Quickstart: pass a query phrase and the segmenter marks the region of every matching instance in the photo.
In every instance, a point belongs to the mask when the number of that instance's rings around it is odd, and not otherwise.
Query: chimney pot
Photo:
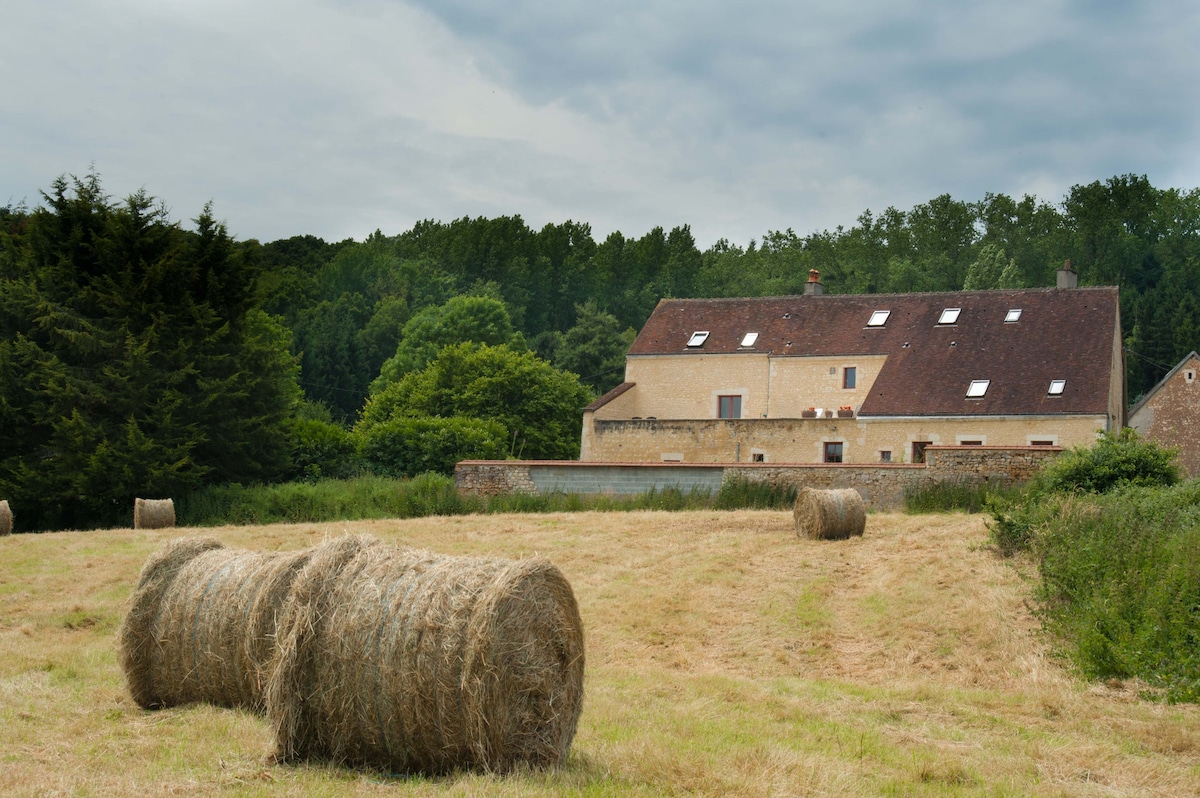
[[[807,296],[818,296],[823,295],[824,291],[823,285],[819,281],[819,271],[815,269],[810,269],[808,282],[806,283],[804,293]]]
[[[1078,282],[1078,274],[1071,268],[1071,261],[1068,259],[1063,262],[1063,267],[1058,270],[1056,288],[1061,290],[1077,288]]]

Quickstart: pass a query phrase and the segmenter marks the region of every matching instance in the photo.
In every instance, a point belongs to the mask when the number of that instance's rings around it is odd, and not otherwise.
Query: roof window
[[[759,333],[755,332],[748,332],[743,338],[740,345],[743,347],[753,347],[757,340]]]
[[[709,331],[695,331],[692,335],[687,344],[688,347],[699,347],[703,345],[709,335]]]
[[[884,326],[890,314],[890,310],[875,310],[872,314],[867,323],[867,327],[880,327]]]
[[[966,398],[983,398],[990,384],[990,380],[972,380],[966,394]]]
[[[1048,395],[1055,396],[1062,395],[1065,389],[1065,380],[1059,379],[1051,380],[1048,390]]]
[[[1018,322],[1022,313],[1022,308],[1015,308],[1013,309],[1009,309],[1004,320],[1007,323],[1013,323]]]
[[[950,325],[955,324],[958,320],[961,308],[945,308],[942,312],[938,322],[939,325]]]

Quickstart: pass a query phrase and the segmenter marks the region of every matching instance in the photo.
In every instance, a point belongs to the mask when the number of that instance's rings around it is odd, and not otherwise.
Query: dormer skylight
[[[972,380],[966,394],[966,398],[983,398],[990,384],[990,380]]]
[[[703,345],[709,335],[709,331],[695,331],[692,335],[687,344],[688,347],[699,347]]]
[[[1048,395],[1055,396],[1062,395],[1065,389],[1065,385],[1066,381],[1061,379],[1051,380],[1048,390]]]
[[[759,333],[755,332],[748,332],[743,338],[740,345],[742,347],[753,347],[757,340]]]
[[[890,310],[875,310],[872,314],[867,323],[867,327],[880,327],[884,326],[890,314]]]
[[[1019,321],[1023,310],[1020,308],[1009,309],[1004,320],[1007,323],[1014,323]]]
[[[947,308],[942,311],[938,321],[938,325],[951,325],[956,323],[962,308]]]

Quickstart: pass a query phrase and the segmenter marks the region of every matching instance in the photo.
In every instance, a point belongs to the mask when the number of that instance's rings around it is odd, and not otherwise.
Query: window
[[[890,310],[875,310],[872,314],[867,323],[867,327],[880,327],[884,326],[890,314]]]
[[[1065,380],[1051,380],[1048,390],[1048,395],[1055,396],[1062,395],[1065,388]]]
[[[856,367],[845,367],[843,371],[843,387],[847,389],[854,389],[856,386]]]
[[[951,325],[956,323],[959,317],[962,308],[947,308],[942,311],[938,321],[938,325]]]
[[[709,331],[695,331],[692,335],[687,344],[688,347],[699,347],[703,345],[709,335]]]
[[[959,445],[966,446],[982,446],[984,441],[975,439],[977,440],[963,440],[959,442]]]
[[[718,397],[718,417],[722,419],[739,419],[741,416],[741,403],[742,397],[739,395],[726,395]]]
[[[1185,378],[1186,382],[1190,383],[1194,381],[1196,376],[1195,371],[1191,370],[1187,370],[1185,373]]]
[[[826,442],[824,445],[824,462],[829,463],[843,463],[843,442]]]
[[[1036,446],[1051,446],[1055,445],[1053,440],[1031,440],[1029,445]]]
[[[765,462],[765,453],[761,452],[753,452],[752,455],[752,462],[759,463]]]
[[[966,395],[967,398],[981,398],[985,395],[991,380],[973,380],[968,389]]]
[[[1004,321],[1007,323],[1014,323],[1019,321],[1022,313],[1022,309],[1018,308],[1008,310]]]
[[[912,444],[912,463],[924,463],[926,460],[926,447],[933,444],[929,441],[914,441]]]
[[[748,332],[743,338],[740,345],[743,347],[753,347],[757,340],[759,333],[755,332]]]
[[[889,450],[882,450],[879,454],[881,463],[888,463],[892,462],[892,452]]]

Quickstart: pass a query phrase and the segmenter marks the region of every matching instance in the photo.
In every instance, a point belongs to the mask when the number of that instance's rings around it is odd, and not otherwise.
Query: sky
[[[532,229],[569,220],[590,224],[597,242],[616,230],[629,237],[687,224],[702,250],[722,238],[741,246],[776,229],[804,234],[851,226],[864,210],[907,209],[943,194],[972,203],[990,192],[1060,203],[1071,187],[1134,172],[1160,188],[1200,187],[1200,4],[1192,0],[1005,0],[864,0],[860,2],[662,0],[507,0],[253,0],[0,0],[0,204],[36,206],[55,177],[96,172],[115,200],[144,188],[187,228],[208,202],[236,239],[268,241],[308,233],[331,241],[405,232],[418,221],[520,215]]]

